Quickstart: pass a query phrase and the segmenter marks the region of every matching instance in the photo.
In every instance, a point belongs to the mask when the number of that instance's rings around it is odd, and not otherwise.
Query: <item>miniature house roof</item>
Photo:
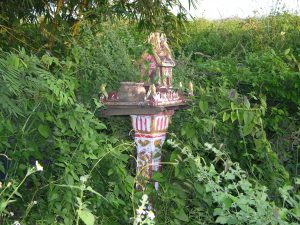
[[[153,50],[153,55],[159,67],[160,66],[169,67],[173,67],[176,65],[174,60],[172,58],[171,51],[168,45],[166,36],[164,35],[166,34],[162,34],[155,32],[157,33],[151,33],[148,39],[148,43],[152,44]]]

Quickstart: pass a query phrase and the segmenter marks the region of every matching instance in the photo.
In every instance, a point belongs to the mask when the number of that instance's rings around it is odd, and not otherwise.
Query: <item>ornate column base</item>
[[[141,177],[138,179],[137,188],[143,190],[148,182],[151,182],[153,173],[155,171],[159,171],[161,167],[161,149],[166,137],[166,133],[172,116],[175,111],[171,110],[170,111],[160,112],[162,113],[151,115],[131,115],[132,125],[135,131],[135,140],[137,151],[137,175]],[[155,182],[154,184],[156,191],[158,188],[158,182]]]

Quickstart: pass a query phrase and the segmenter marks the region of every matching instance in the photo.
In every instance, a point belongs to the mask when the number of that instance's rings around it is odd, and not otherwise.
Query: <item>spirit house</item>
[[[135,132],[135,141],[137,152],[137,175],[142,179],[138,179],[137,187],[142,190],[147,183],[153,183],[156,189],[158,189],[158,182],[152,182],[153,172],[161,170],[161,149],[166,137],[166,133],[173,114],[175,110],[186,108],[187,102],[188,101],[185,95],[172,87],[172,70],[175,65],[170,49],[167,43],[167,37],[163,34],[155,33],[151,33],[148,40],[152,50],[143,54],[139,63],[141,64],[141,77],[148,82],[137,83],[133,82],[121,82],[121,86],[118,92],[109,93],[107,97],[102,97],[101,100],[106,107],[102,112],[102,116],[130,115],[132,121],[132,125]]]
[[[175,65],[175,63],[173,59],[172,58],[171,52],[167,43],[167,39],[165,35],[163,34],[155,33],[151,33],[148,39],[148,43],[151,44],[152,48],[152,53],[144,53],[142,57],[142,62],[148,62],[150,66],[149,67],[149,71],[148,75],[150,78],[152,83],[154,83],[157,85],[167,87],[171,87],[172,77],[172,69]],[[156,77],[158,78],[158,82],[154,82]],[[145,71],[143,68],[142,72],[145,73]]]

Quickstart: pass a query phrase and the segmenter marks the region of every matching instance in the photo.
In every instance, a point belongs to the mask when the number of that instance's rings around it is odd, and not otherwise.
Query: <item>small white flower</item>
[[[152,220],[156,217],[155,216],[152,210],[151,209],[148,213],[148,217],[151,221]]]
[[[80,177],[80,181],[84,182],[83,183],[87,182],[87,181],[89,177],[89,175],[85,175]]]
[[[19,221],[14,221],[13,225],[21,225]]]
[[[140,207],[136,210],[138,215],[146,214],[145,213],[145,212],[143,208],[141,207]]]
[[[0,182],[0,188],[2,188],[2,182]]]
[[[37,171],[43,171],[43,168],[41,164],[37,161],[35,161],[35,164]]]
[[[8,182],[7,185],[7,187],[10,187],[12,184],[12,182]]]
[[[9,212],[10,216],[14,216],[14,213],[13,212]]]
[[[285,32],[282,31],[280,34],[281,36],[285,35]]]
[[[33,204],[36,205],[37,203],[37,201],[33,201]]]

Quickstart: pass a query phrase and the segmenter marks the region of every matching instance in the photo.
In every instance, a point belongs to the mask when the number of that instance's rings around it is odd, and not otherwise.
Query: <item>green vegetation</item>
[[[67,7],[54,17],[41,5],[27,5],[32,1],[22,1],[28,7],[23,12],[15,0],[9,6],[18,9],[12,15],[5,10],[1,10],[0,39],[0,161],[0,224],[87,224],[143,224],[154,224],[300,224],[299,170],[300,166],[300,17],[295,15],[275,13],[265,18],[239,19],[220,21],[199,20],[191,22],[184,22],[173,15],[161,11],[156,19],[164,22],[162,26],[156,21],[145,21],[131,16],[142,13],[127,8],[131,15],[117,7],[124,1],[115,1],[116,5],[107,5],[107,11],[98,11],[101,7],[89,9],[87,4],[76,12],[84,14],[84,19],[69,18]],[[97,98],[101,84],[106,83],[108,90],[116,89],[121,81],[140,79],[136,62],[147,47],[144,43],[149,31],[154,28],[172,35],[170,40],[177,62],[174,78],[176,83],[183,82],[186,86],[190,80],[194,83],[195,95],[189,109],[175,113],[163,151],[163,172],[154,174],[154,179],[161,184],[158,193],[150,183],[144,193],[135,190],[135,147],[128,132],[132,129],[128,117],[119,117],[104,119],[98,116],[102,106]],[[149,195],[154,203],[154,215],[147,209],[148,199],[145,194]],[[31,15],[31,6],[40,9]],[[142,218],[137,210],[143,211],[147,214]],[[70,7],[75,7],[77,1],[71,1]],[[142,23],[154,25],[146,29]],[[138,10],[142,7],[134,5]]]

